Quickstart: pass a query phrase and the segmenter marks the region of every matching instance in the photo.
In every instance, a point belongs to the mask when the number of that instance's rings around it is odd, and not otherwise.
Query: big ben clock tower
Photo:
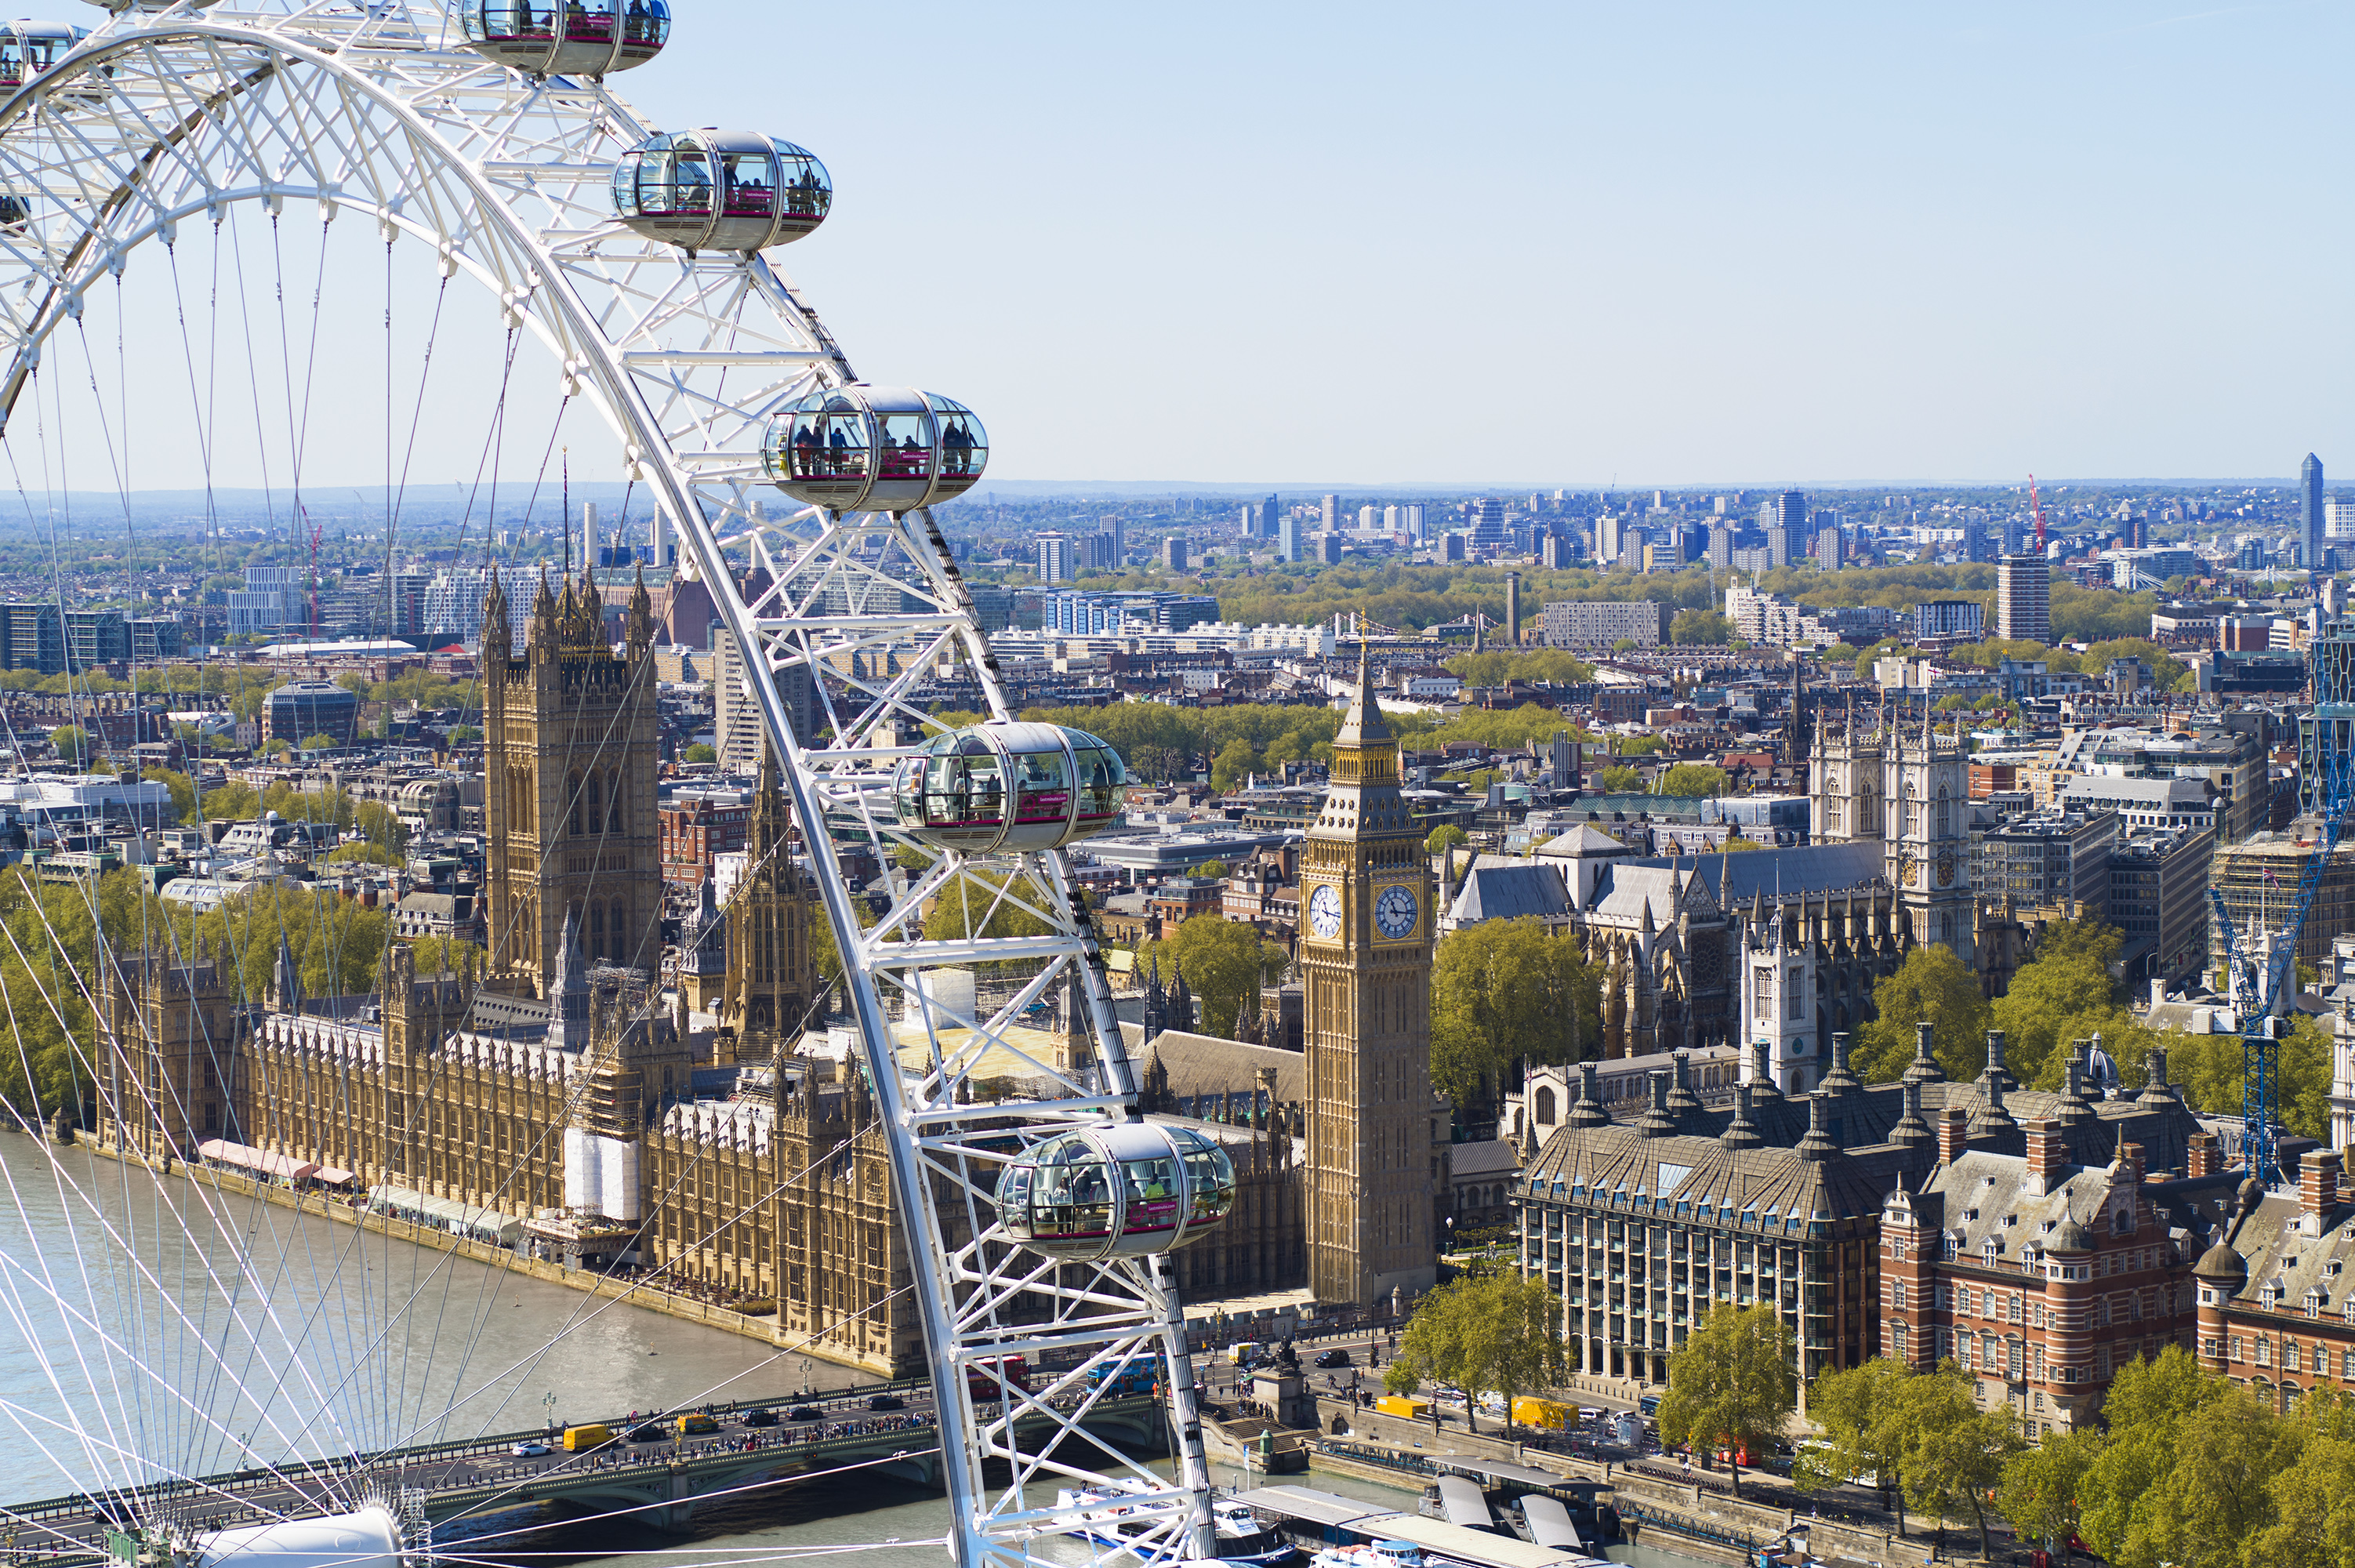
[[[1401,1285],[1420,1292],[1435,1283],[1429,1038],[1430,985],[1435,913],[1429,867],[1400,790],[1397,741],[1379,709],[1362,656],[1359,694],[1332,745],[1331,789],[1303,850],[1305,1031],[1309,1083],[1307,1155],[1310,1286],[1319,1303],[1371,1305]]]

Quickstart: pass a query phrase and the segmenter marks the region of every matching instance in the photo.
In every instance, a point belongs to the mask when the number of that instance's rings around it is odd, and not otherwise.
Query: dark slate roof
[[[1819,1220],[1828,1221],[1874,1217],[1909,1157],[1893,1147],[1838,1154],[1822,1160],[1807,1160],[1787,1147],[1729,1147],[1715,1137],[1674,1135],[1646,1138],[1625,1124],[1587,1129],[1565,1128],[1551,1136],[1527,1173],[1525,1189],[1534,1198],[1568,1200],[1575,1188],[1667,1199],[1691,1205],[1690,1216],[1700,1219],[1703,1206],[1741,1215],[1754,1211],[1758,1222]]]
[[[1465,923],[1530,916],[1561,920],[1571,912],[1562,875],[1551,864],[1530,862],[1508,866],[1476,866],[1467,875],[1450,912],[1455,920]]]
[[[1273,1069],[1276,1074],[1275,1097],[1280,1102],[1299,1102],[1306,1100],[1305,1057],[1302,1052],[1177,1030],[1165,1030],[1146,1043],[1140,1025],[1123,1023],[1123,1032],[1139,1081],[1156,1061],[1167,1075],[1167,1089],[1175,1096],[1251,1091],[1257,1087],[1255,1073],[1260,1069]]]
[[[1473,1141],[1454,1145],[1450,1152],[1450,1169],[1455,1177],[1485,1176],[1512,1171],[1519,1166],[1519,1155],[1510,1142],[1499,1139]]]
[[[1625,863],[1641,867],[1679,866],[1689,871],[1698,867],[1703,882],[1722,903],[1746,905],[1758,894],[1771,902],[1779,896],[1817,895],[1870,884],[1881,877],[1884,870],[1883,850],[1880,841],[1860,841],[1677,859],[1652,858]]]

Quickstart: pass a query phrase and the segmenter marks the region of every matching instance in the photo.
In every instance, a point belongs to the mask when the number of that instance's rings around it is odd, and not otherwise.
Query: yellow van
[[[689,1413],[677,1417],[674,1429],[682,1436],[714,1434],[720,1430],[719,1423],[710,1415],[698,1413]]]
[[[616,1441],[609,1426],[600,1424],[591,1424],[566,1428],[562,1439],[562,1447],[569,1452],[585,1452],[603,1447]]]
[[[1427,1397],[1410,1395],[1386,1394],[1376,1399],[1374,1409],[1380,1413],[1411,1419],[1429,1419],[1433,1403]]]

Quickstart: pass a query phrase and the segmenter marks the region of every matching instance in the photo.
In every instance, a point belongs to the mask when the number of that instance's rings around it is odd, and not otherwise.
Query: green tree
[[[2231,1390],[2223,1379],[2202,1370],[2189,1353],[2170,1344],[2155,1360],[2132,1361],[2115,1374],[2104,1407],[2111,1435],[2088,1467],[2079,1492],[2082,1537],[2099,1555],[2114,1563],[2156,1563],[2164,1551],[2151,1510],[2157,1491],[2173,1470],[2179,1435],[2186,1422],[2198,1411],[2227,1396]]]
[[[333,737],[324,733],[318,733],[304,738],[300,744],[301,749],[304,751],[332,749],[337,749],[341,743]]]
[[[1460,827],[1452,823],[1442,825],[1433,830],[1424,842],[1425,854],[1434,857],[1468,842],[1468,834]]]
[[[2113,1559],[2117,1568],[2159,1568],[2160,1563],[2270,1563],[2244,1554],[2245,1546],[2273,1520],[2273,1481],[2295,1464],[2305,1436],[2300,1427],[2280,1419],[2247,1390],[2235,1386],[2186,1417],[2176,1431],[2168,1474],[2137,1509],[2139,1530],[2129,1534],[2126,1550]]]
[[[83,766],[90,743],[87,734],[79,726],[66,725],[53,729],[49,736],[49,741],[62,763],[69,767],[78,769]]]
[[[1671,621],[1671,642],[1681,645],[1726,645],[1732,638],[1732,624],[1724,613],[1716,610],[1685,610],[1678,613]]]
[[[681,762],[688,763],[707,763],[718,762],[718,752],[714,747],[707,743],[696,742],[685,747],[679,754]]]
[[[362,832],[369,843],[399,856],[404,852],[410,839],[410,828],[393,809],[379,802],[368,801],[356,804],[353,815],[353,825]],[[397,864],[401,862],[397,859],[385,863]]]
[[[2107,966],[2118,953],[2122,939],[2116,930],[2089,917],[2049,926],[2032,959],[2021,967],[1992,1008],[1993,1026],[2006,1032],[2008,1068],[2023,1083],[2041,1089],[2057,1089],[2062,1084],[2070,1041],[2100,1031],[2108,1039],[2132,1027],[2131,1018],[2116,1003],[2115,986]]]
[[[474,726],[462,724],[453,726],[447,732],[448,743],[453,747],[466,746],[481,742],[484,731]]]
[[[1928,1020],[1936,1026],[1932,1048],[1942,1068],[1956,1082],[1975,1078],[1985,1066],[1985,1037],[1989,1007],[1981,995],[1978,976],[1945,944],[1933,944],[1911,949],[1896,971],[1878,982],[1874,989],[1875,1016],[1857,1028],[1852,1044],[1851,1068],[1866,1083],[1886,1083],[1900,1078],[1915,1053],[1918,1023]]]
[[[1854,1368],[1822,1373],[1809,1388],[1808,1414],[1823,1434],[1824,1447],[1803,1449],[1793,1471],[1794,1485],[1805,1491],[1841,1485],[1850,1477],[1870,1474],[1882,1492],[1894,1499],[1898,1536],[1904,1536],[1905,1473],[1913,1435],[1905,1387],[1912,1375],[1901,1362],[1876,1357]]]
[[[238,821],[253,819],[259,813],[259,797],[250,785],[232,781],[204,793],[201,797],[201,813],[206,819]]]
[[[2288,1420],[2301,1429],[2303,1439],[2296,1461],[2274,1476],[2268,1485],[2274,1519],[2250,1541],[2245,1556],[2250,1563],[2307,1563],[2355,1568],[2355,1403],[2342,1391],[2317,1389],[2308,1393],[2294,1409]]]
[[[1795,1405],[1794,1332],[1771,1306],[1739,1307],[1719,1301],[1669,1360],[1669,1388],[1659,1403],[1657,1417],[1660,1442],[1671,1445],[1690,1445],[1706,1452],[1718,1446],[1762,1452],[1782,1434]],[[1732,1476],[1734,1495],[1740,1496],[1741,1475],[1737,1451]]]
[[[384,846],[363,840],[343,844],[329,852],[325,858],[328,862],[362,862],[395,867],[405,865],[405,857]]]
[[[1202,1008],[1202,1032],[1217,1037],[1231,1038],[1247,997],[1255,1002],[1259,988],[1283,969],[1283,949],[1263,941],[1254,926],[1206,913],[1180,922],[1173,935],[1157,944],[1148,944],[1137,954],[1140,964],[1157,959],[1161,969],[1173,977],[1181,973]]]
[[[1693,797],[1722,795],[1729,787],[1729,778],[1722,770],[1710,765],[1694,763],[1678,763],[1662,772],[1654,783],[1653,793],[1658,795]]]
[[[1730,836],[1719,847],[1722,853],[1743,852],[1768,848],[1768,845],[1743,837],[1737,834]]]
[[[1615,653],[1625,653],[1633,650],[1638,646],[1634,639],[1622,637],[1612,644],[1612,651]]]
[[[1441,939],[1433,955],[1431,987],[1432,1083],[1463,1106],[1517,1060],[1550,1064],[1575,1061],[1591,1053],[1599,1039],[1601,977],[1582,958],[1576,938],[1533,916],[1465,925]]]
[[[1605,793],[1617,794],[1645,793],[1646,788],[1646,778],[1639,769],[1625,765],[1612,765],[1602,769],[1597,781]]]
[[[1256,770],[1258,759],[1251,740],[1239,736],[1230,741],[1219,752],[1212,763],[1211,781],[1213,787],[1222,793],[1232,790],[1244,782],[1248,774]]]
[[[141,774],[144,781],[164,784],[170,793],[174,820],[181,824],[195,819],[197,807],[197,792],[194,781],[189,774],[165,768],[150,768]]]
[[[1998,1493],[1998,1508],[2022,1538],[2041,1541],[2048,1552],[2057,1552],[2079,1529],[2080,1498],[2085,1477],[2104,1445],[2100,1434],[2089,1429],[2063,1433],[2056,1428],[2047,1432],[2036,1445],[2024,1448],[2005,1466]]]
[[[1459,1388],[1466,1396],[1466,1430],[1476,1432],[1478,1394],[1491,1391],[1504,1395],[1509,1422],[1512,1397],[1522,1388],[1549,1384],[1563,1375],[1564,1353],[1560,1335],[1561,1304],[1540,1279],[1499,1273],[1460,1276],[1424,1296],[1417,1305],[1383,1380],[1391,1392],[1413,1393],[1427,1381]],[[1437,1425],[1437,1401],[1433,1401],[1433,1424]]]
[[[1977,1406],[1973,1377],[1950,1359],[1933,1371],[1908,1378],[1902,1391],[1906,1428],[1904,1470],[1908,1499],[1918,1509],[1949,1519],[1969,1518],[1978,1531],[1981,1557],[1992,1561],[1987,1525],[1988,1498],[2000,1483],[2006,1466],[2022,1446],[2018,1416],[2007,1404],[1985,1411]]]

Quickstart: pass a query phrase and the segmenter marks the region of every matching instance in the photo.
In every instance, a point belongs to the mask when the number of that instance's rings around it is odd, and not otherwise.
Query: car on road
[[[514,1456],[522,1457],[541,1456],[551,1453],[550,1445],[545,1443],[531,1441],[517,1442],[511,1445],[510,1454]]]
[[[817,1422],[824,1419],[823,1413],[819,1408],[808,1405],[796,1405],[790,1410],[786,1418],[789,1422],[797,1423]]]
[[[867,1402],[867,1409],[872,1412],[885,1412],[903,1410],[906,1406],[906,1401],[898,1395],[888,1393],[879,1393],[870,1396]]]
[[[1322,1369],[1349,1367],[1355,1364],[1348,1349],[1336,1347],[1323,1351],[1315,1358],[1314,1366]]]
[[[1656,1416],[1660,1403],[1659,1396],[1647,1394],[1639,1398],[1639,1409],[1642,1414],[1647,1417]]]
[[[672,1428],[658,1421],[647,1421],[631,1429],[627,1434],[628,1440],[634,1443],[647,1443],[666,1440],[673,1435]]]
[[[747,1427],[764,1427],[777,1424],[778,1418],[773,1411],[764,1407],[757,1407],[744,1413],[741,1423]]]

